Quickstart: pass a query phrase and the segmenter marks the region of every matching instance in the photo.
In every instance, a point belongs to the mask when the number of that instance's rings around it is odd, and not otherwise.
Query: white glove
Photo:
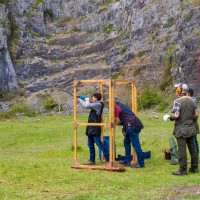
[[[166,121],[170,118],[170,115],[167,115],[167,114],[163,116],[163,120]]]

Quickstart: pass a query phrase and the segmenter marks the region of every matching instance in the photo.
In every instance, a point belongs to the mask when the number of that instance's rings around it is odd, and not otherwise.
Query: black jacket
[[[88,121],[88,123],[101,123],[101,117],[104,105],[104,103],[102,102],[100,102],[101,106],[101,109],[99,114],[97,114],[96,110],[92,109],[91,110],[89,114]],[[99,135],[97,136],[101,135],[101,126],[87,126],[86,131],[86,135],[88,136]]]

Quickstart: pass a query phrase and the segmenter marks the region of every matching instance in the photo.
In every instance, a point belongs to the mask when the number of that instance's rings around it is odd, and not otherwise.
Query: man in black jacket
[[[87,165],[95,165],[95,148],[94,143],[96,143],[96,144],[103,153],[106,161],[107,163],[109,160],[109,155],[108,150],[107,150],[105,145],[101,142],[101,126],[87,126],[86,130],[86,134],[88,137],[88,145],[90,153],[90,157],[87,163],[84,164]],[[93,96],[92,101],[88,98],[82,95],[78,97],[79,102],[87,109],[91,109],[88,119],[88,123],[100,123],[101,121],[101,115],[103,110],[104,104],[101,100],[102,96],[100,93],[94,93]]]

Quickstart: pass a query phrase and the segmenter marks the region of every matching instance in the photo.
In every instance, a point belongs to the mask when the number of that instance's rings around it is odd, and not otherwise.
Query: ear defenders
[[[182,91],[182,88],[181,87],[177,87],[176,90],[176,92],[179,94],[177,95],[181,95]]]

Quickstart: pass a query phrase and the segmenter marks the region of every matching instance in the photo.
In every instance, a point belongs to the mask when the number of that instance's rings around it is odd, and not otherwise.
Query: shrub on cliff
[[[153,107],[157,107],[157,110],[160,111],[164,111],[169,105],[169,98],[165,93],[160,91],[156,89],[151,88],[149,85],[146,85],[139,95],[138,100],[138,108],[139,110],[144,109],[149,109]]]
[[[1,120],[15,118],[16,116],[19,117],[19,116],[24,117],[33,117],[37,115],[35,114],[37,114],[32,106],[28,105],[26,101],[24,99],[20,100],[18,98],[18,101],[15,100],[15,101],[7,112],[3,111],[0,111],[0,118]]]
[[[59,105],[54,101],[53,100],[51,97],[49,97],[43,101],[43,104],[47,110],[51,110],[57,106]]]

